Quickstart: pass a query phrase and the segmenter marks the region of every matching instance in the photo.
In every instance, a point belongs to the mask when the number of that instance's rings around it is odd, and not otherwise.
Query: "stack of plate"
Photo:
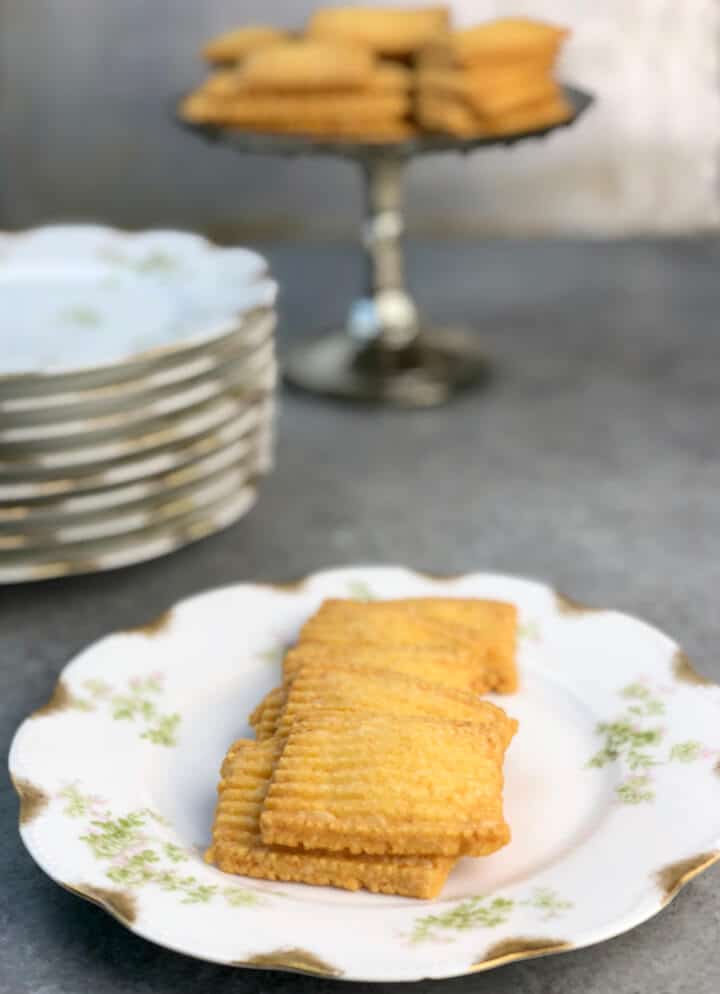
[[[159,556],[232,523],[254,503],[258,478],[270,468],[275,381],[274,332],[276,287],[261,256],[243,249],[220,249],[197,235],[168,231],[129,234],[98,226],[59,226],[0,236],[0,582],[9,583],[113,568]]]

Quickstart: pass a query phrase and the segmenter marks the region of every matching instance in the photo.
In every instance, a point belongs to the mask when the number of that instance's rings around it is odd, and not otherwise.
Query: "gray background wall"
[[[230,237],[300,232],[320,236],[347,232],[357,222],[361,193],[351,166],[333,161],[244,158],[226,149],[211,147],[180,131],[171,121],[171,97],[196,83],[204,72],[196,53],[203,38],[248,19],[300,26],[313,3],[278,0],[273,3],[203,0],[0,0],[0,225],[14,228],[57,218],[100,218],[127,226],[168,225],[199,227]],[[720,7],[716,0],[603,0],[455,0],[458,20],[473,20],[498,13],[523,11],[572,24],[575,32],[562,65],[566,76],[598,92],[598,108],[575,130],[512,152],[483,153],[463,162],[451,157],[414,164],[409,183],[410,226],[426,232],[489,231],[516,232],[690,230],[717,225],[715,171],[720,135],[716,32]]]

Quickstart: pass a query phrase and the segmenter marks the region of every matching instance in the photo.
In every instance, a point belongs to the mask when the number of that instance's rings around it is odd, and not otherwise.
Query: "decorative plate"
[[[149,370],[174,358],[182,363],[197,348],[235,332],[238,318],[258,308],[274,306],[277,288],[262,257],[246,249],[220,248],[197,235],[175,231],[128,233],[101,226],[63,225],[39,228],[0,239],[0,337],[9,344],[0,357],[0,387],[5,396],[22,396],[39,381],[45,392],[51,385],[72,384],[76,374],[109,371],[116,377],[126,376],[125,365]]]
[[[45,455],[107,443],[132,442],[139,436],[160,432],[173,425],[181,418],[190,418],[207,410],[214,403],[228,396],[238,400],[251,400],[262,390],[266,391],[274,386],[276,374],[273,342],[269,343],[243,363],[241,368],[225,379],[210,381],[197,385],[188,390],[179,390],[173,395],[155,400],[149,400],[134,409],[109,415],[66,421],[58,420],[52,424],[0,430],[0,456],[10,460],[31,461]]]
[[[56,468],[36,479],[5,483],[0,470],[0,505],[6,504],[0,511],[0,520],[15,519],[29,514],[37,507],[42,507],[49,499],[62,496],[74,501],[76,495],[86,495],[93,500],[95,507],[111,506],[117,489],[125,484],[152,485],[163,474],[174,473],[194,465],[202,457],[218,452],[250,431],[268,431],[272,423],[274,406],[272,398],[268,396],[249,407],[241,414],[196,436],[171,443],[158,452],[144,455],[137,459],[131,457],[96,465],[65,468],[61,477]]]
[[[202,511],[230,498],[257,475],[255,446],[251,441],[242,456],[226,465],[222,470],[159,498],[142,501],[130,509],[121,508],[109,514],[107,512],[58,523],[32,526],[25,522],[12,528],[0,524],[0,564],[4,563],[3,554],[23,551],[37,555],[73,553],[77,544],[125,536],[129,536],[152,527],[171,524],[191,512]]]
[[[192,492],[194,487],[208,481],[242,463],[254,449],[256,432],[248,432],[244,436],[206,457],[202,457],[183,469],[167,472],[148,480],[95,493],[62,499],[45,501],[35,507],[26,505],[0,506],[0,548],[4,536],[16,533],[38,535],[77,525],[112,522],[116,516],[145,511]]]
[[[0,462],[0,484],[31,481],[46,476],[52,481],[62,474],[94,470],[97,474],[124,460],[133,461],[143,455],[160,454],[173,445],[190,441],[241,416],[259,400],[267,397],[275,386],[277,374],[275,363],[271,360],[254,389],[225,394],[194,407],[186,414],[168,415],[143,427],[135,434],[120,434],[102,443],[55,448],[37,452],[27,450],[22,457]]]
[[[183,363],[157,369],[145,375],[139,375],[101,386],[55,393],[49,380],[45,381],[46,393],[35,393],[4,399],[0,388],[0,421],[5,429],[43,427],[83,419],[98,418],[134,410],[145,405],[184,393],[208,383],[229,383],[241,378],[244,366],[272,339],[276,321],[275,310],[263,309],[254,312],[238,324],[235,332],[222,342],[222,346],[209,346],[202,353]]]
[[[250,510],[257,499],[256,480],[240,485],[235,480],[233,492],[198,509],[193,507],[170,522],[163,521],[116,536],[38,550],[20,550],[0,553],[0,584],[31,582],[73,575],[108,571],[158,558],[230,526]]]
[[[12,746],[9,767],[21,800],[21,835],[32,857],[56,882],[102,906],[136,933],[176,951],[223,964],[284,969],[365,981],[403,981],[464,975],[515,960],[589,945],[623,932],[658,912],[688,880],[720,858],[720,688],[699,676],[675,641],[645,623],[617,612],[584,608],[541,583],[480,573],[441,581],[399,568],[354,568],[320,573],[290,587],[246,583],[190,598],[143,628],[110,636],[86,650],[66,667],[50,701],[21,725]],[[278,679],[280,658],[305,618],[328,596],[382,598],[430,594],[491,597],[516,602],[521,612],[521,692],[496,700],[521,722],[506,765],[506,812],[514,834],[511,845],[488,859],[460,861],[439,899],[429,902],[232,877],[206,865],[201,857],[209,838],[219,764],[230,741],[249,732],[243,718]]]

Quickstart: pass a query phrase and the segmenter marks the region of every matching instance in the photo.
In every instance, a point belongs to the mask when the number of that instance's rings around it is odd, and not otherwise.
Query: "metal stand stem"
[[[366,216],[363,241],[366,255],[366,284],[363,296],[351,304],[346,331],[317,341],[292,353],[285,370],[286,381],[301,389],[338,398],[409,407],[428,407],[443,403],[457,390],[486,379],[488,364],[475,339],[456,329],[420,330],[417,308],[404,283],[402,188],[405,157],[379,152],[361,160],[366,186]]]
[[[349,334],[360,343],[376,342],[377,347],[395,352],[407,347],[418,337],[418,312],[404,285],[404,263],[402,245],[404,222],[402,210],[402,181],[406,162],[398,157],[380,156],[365,161],[362,166],[364,172],[366,192],[366,216],[363,235],[363,240],[366,256],[366,294],[351,305],[348,322]]]

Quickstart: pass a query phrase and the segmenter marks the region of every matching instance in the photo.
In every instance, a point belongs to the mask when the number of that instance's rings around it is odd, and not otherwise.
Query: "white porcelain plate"
[[[264,434],[272,431],[274,404],[271,396],[266,396],[219,425],[214,423],[205,431],[185,438],[183,434],[157,450],[142,454],[136,459],[133,454],[114,461],[105,461],[98,466],[91,464],[63,470],[51,467],[43,479],[4,483],[0,467],[0,523],[9,520],[20,520],[31,513],[33,505],[40,506],[49,499],[63,497],[69,502],[76,498],[91,497],[94,509],[114,506],[114,489],[127,484],[136,485],[151,484],[164,474],[173,473],[190,467],[200,458],[219,451],[251,430]],[[67,509],[80,509],[73,503]]]
[[[404,981],[462,975],[518,959],[585,946],[621,933],[658,912],[685,882],[720,858],[720,688],[701,678],[672,639],[639,620],[614,612],[585,609],[540,583],[483,573],[440,581],[400,568],[355,568],[320,573],[291,588],[245,583],[190,598],[144,629],[108,636],[68,664],[50,702],[22,724],[11,747],[10,770],[21,799],[21,835],[34,860],[57,882],[103,906],[132,930],[158,944],[205,960],[233,965],[288,969],[355,980]],[[280,657],[304,620],[326,596],[387,597],[430,595],[493,597],[515,602],[521,613],[520,693],[496,700],[521,722],[506,765],[506,812],[514,834],[511,845],[488,859],[460,861],[439,899],[429,902],[227,876],[204,863],[220,762],[230,741],[249,732],[244,717],[279,678]]]
[[[240,316],[274,304],[277,287],[268,276],[265,260],[247,249],[217,247],[198,235],[175,231],[129,233],[98,225],[63,225],[38,228],[0,238],[0,338],[7,344],[0,355],[0,387],[15,396],[7,377],[55,376],[114,367],[151,357],[160,350],[160,356],[167,359],[167,350],[191,351],[192,345],[205,344],[232,333]]]
[[[236,477],[232,482],[234,488],[231,496],[224,495],[200,508],[190,507],[185,513],[171,521],[157,522],[123,534],[40,550],[0,552],[0,584],[11,584],[37,581],[66,576],[108,571],[158,558],[217,532],[233,524],[253,507],[258,493],[253,481],[242,484],[242,479]]]

